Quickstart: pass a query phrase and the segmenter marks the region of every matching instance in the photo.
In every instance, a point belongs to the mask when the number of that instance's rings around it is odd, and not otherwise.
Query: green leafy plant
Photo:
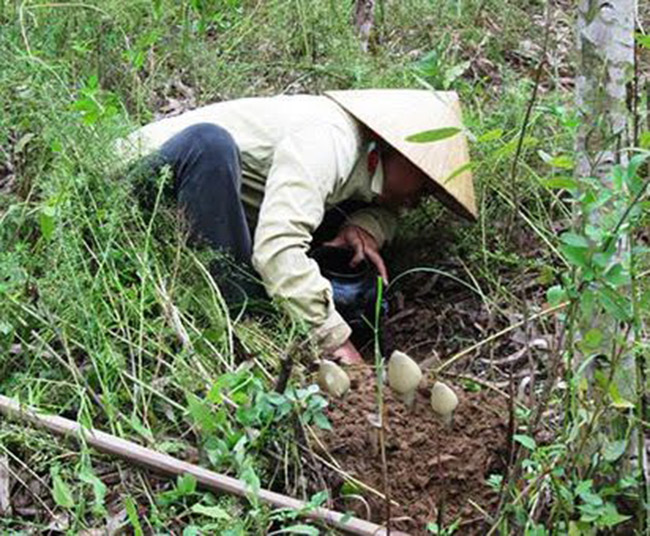
[[[73,103],[71,107],[73,110],[79,113],[84,124],[91,125],[111,118],[117,115],[119,108],[119,98],[112,92],[101,89],[97,75],[93,75],[88,78],[84,85],[79,90],[79,96]]]

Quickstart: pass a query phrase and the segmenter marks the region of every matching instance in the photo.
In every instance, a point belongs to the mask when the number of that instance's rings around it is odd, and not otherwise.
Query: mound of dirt
[[[415,535],[427,535],[426,524],[438,520],[438,508],[443,504],[443,521],[445,527],[461,517],[461,527],[457,534],[484,534],[484,516],[472,502],[489,513],[495,510],[499,495],[485,482],[489,474],[503,472],[507,455],[507,432],[508,408],[504,399],[488,391],[469,393],[454,385],[460,401],[451,427],[444,426],[431,409],[429,399],[430,381],[423,380],[412,412],[394,397],[388,387],[384,389],[388,428],[386,440],[387,463],[391,498],[401,505],[391,509],[392,527]],[[350,390],[342,400],[331,400],[328,414],[334,430],[323,437],[328,450],[347,472],[379,491],[383,490],[381,455],[369,420],[376,411],[376,386],[373,368],[366,366],[349,372],[353,383]],[[341,480],[335,492],[339,494],[338,506],[379,523],[385,520],[385,501],[369,493],[361,492],[368,505],[357,499],[341,497],[345,489]]]

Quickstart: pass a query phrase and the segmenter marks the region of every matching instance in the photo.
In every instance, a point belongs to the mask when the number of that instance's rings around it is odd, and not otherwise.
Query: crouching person
[[[309,254],[315,234],[326,236],[334,223],[337,227],[328,244],[351,250],[351,265],[368,261],[387,282],[388,274],[380,249],[393,237],[399,210],[415,206],[424,195],[435,195],[453,211],[473,221],[476,213],[471,175],[461,167],[469,160],[463,133],[428,145],[405,140],[414,133],[446,127],[462,127],[457,97],[454,93],[413,90],[330,91],[323,96],[299,95],[241,99],[213,104],[144,126],[121,143],[121,152],[129,158],[153,155],[156,165],[168,165],[174,174],[174,192],[194,234],[215,249],[230,255],[241,268],[260,275],[266,294],[275,297],[312,328],[313,335],[322,352],[348,365],[363,360],[351,339],[351,328],[336,307],[331,282],[321,274],[318,264]],[[259,293],[254,284],[242,282],[241,288],[253,294]]]

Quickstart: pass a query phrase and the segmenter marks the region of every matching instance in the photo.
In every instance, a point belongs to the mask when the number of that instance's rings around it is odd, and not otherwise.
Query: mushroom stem
[[[414,407],[415,397],[416,390],[403,393],[396,393],[396,397],[400,400],[406,405],[408,409],[412,411]]]
[[[453,428],[453,420],[454,414],[453,412],[448,414],[442,415],[440,417],[445,426],[449,428],[449,429]]]

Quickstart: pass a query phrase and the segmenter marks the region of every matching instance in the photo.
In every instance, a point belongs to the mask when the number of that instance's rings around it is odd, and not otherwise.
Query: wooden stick
[[[230,493],[242,497],[252,493],[241,480],[226,476],[141,446],[137,444],[94,429],[85,429],[76,422],[60,417],[40,414],[29,408],[23,407],[13,399],[0,395],[0,413],[8,417],[42,427],[52,433],[77,439],[81,438],[89,445],[100,451],[110,454],[161,473],[173,476],[187,474],[194,476],[199,484],[213,491]],[[376,524],[360,519],[352,517],[344,521],[344,514],[322,507],[312,508],[305,502],[261,488],[256,495],[261,500],[279,508],[291,508],[304,517],[321,521],[348,533],[363,536],[380,536],[388,534],[386,529]],[[391,530],[390,534],[397,536],[408,536],[407,534]]]

